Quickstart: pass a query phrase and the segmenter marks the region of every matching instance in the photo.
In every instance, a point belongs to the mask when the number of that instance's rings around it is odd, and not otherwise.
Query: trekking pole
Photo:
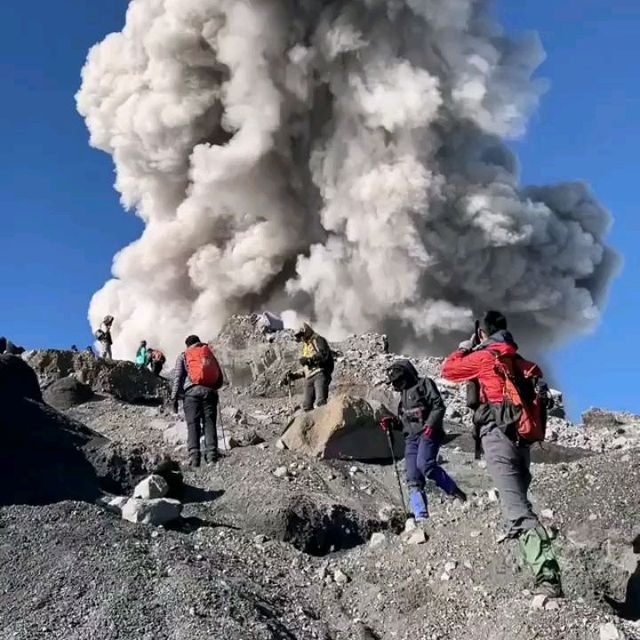
[[[392,436],[390,428],[383,429],[386,434],[390,452],[393,465],[397,481],[402,505],[405,516],[408,513],[402,483],[399,472],[397,462],[395,455]]]
[[[294,409],[293,402],[291,384],[291,380],[288,380],[287,384],[288,390],[289,404],[290,410],[292,413]]]

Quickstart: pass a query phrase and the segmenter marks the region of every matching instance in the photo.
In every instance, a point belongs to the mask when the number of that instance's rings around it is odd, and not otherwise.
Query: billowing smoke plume
[[[91,50],[76,101],[91,133],[91,144],[113,155],[123,206],[135,210],[147,225],[141,238],[115,256],[112,279],[93,298],[90,315],[94,327],[106,313],[116,316],[116,353],[129,354],[142,337],[169,350],[177,349],[186,334],[196,332],[212,338],[230,314],[255,310],[295,311],[334,338],[349,332],[378,329],[437,352],[449,347],[470,328],[473,315],[487,308],[499,308],[509,316],[521,342],[541,346],[589,329],[596,321],[618,259],[603,244],[611,219],[582,182],[526,190],[518,186],[518,162],[502,140],[520,136],[545,87],[531,76],[545,56],[535,36],[518,42],[506,38],[492,20],[485,0],[131,0],[123,32],[112,34]]]

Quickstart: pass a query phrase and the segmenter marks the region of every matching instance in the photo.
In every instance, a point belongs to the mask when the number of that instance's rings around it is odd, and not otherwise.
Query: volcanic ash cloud
[[[213,337],[230,314],[268,308],[310,318],[331,337],[368,330],[381,330],[437,353],[452,346],[470,328],[473,315],[493,306],[509,315],[523,343],[542,347],[587,330],[598,322],[605,295],[617,265],[617,256],[603,244],[611,218],[583,182],[523,189],[519,184],[517,160],[503,141],[520,136],[545,87],[531,76],[545,56],[535,36],[516,42],[504,36],[481,0],[297,0],[131,0],[122,32],[111,34],[90,51],[76,103],[91,133],[91,144],[113,156],[122,203],[146,223],[143,235],[114,258],[113,277],[93,298],[89,315],[94,326],[107,313],[117,317],[116,354],[129,355],[141,338],[173,351],[188,332]]]

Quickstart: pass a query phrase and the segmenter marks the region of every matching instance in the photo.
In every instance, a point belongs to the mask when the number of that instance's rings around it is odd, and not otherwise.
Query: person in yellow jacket
[[[303,410],[308,411],[327,403],[329,388],[334,368],[334,361],[332,352],[325,338],[316,333],[309,324],[305,323],[295,335],[295,339],[302,343],[302,353],[299,361],[302,368],[295,371],[289,371],[283,380],[283,386],[294,380],[304,378],[304,387]]]

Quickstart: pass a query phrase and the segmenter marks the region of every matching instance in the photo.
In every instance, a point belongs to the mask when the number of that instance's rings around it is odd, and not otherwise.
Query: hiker
[[[24,348],[16,345],[10,341],[5,337],[0,337],[0,355],[4,354],[9,355],[20,355],[25,352]]]
[[[74,344],[72,344],[70,349],[72,353],[79,353],[78,347]]]
[[[149,357],[148,364],[149,368],[154,375],[159,377],[166,362],[166,358],[162,351],[155,349],[149,349],[150,356]]]
[[[518,353],[518,347],[507,327],[507,320],[502,313],[490,310],[478,324],[472,338],[460,344],[458,350],[448,357],[443,366],[443,378],[458,383],[466,382],[476,386],[476,391],[467,396],[476,396],[474,418],[476,434],[486,461],[487,469],[498,492],[503,513],[508,529],[506,538],[518,539],[524,559],[534,574],[538,592],[549,597],[562,597],[560,570],[550,538],[534,511],[528,497],[528,491],[531,480],[530,467],[530,447],[532,442],[544,440],[544,405],[546,401],[540,383],[543,373],[537,365],[522,358]]]
[[[85,351],[94,358],[96,357],[95,351],[91,345],[90,345],[88,346],[87,346]]]
[[[190,335],[185,342],[187,349],[179,356],[175,365],[172,392],[173,409],[177,414],[179,407],[179,398],[183,397],[183,406],[188,432],[188,447],[190,466],[199,467],[201,463],[200,439],[203,431],[205,439],[204,460],[209,464],[216,462],[219,458],[216,422],[218,402],[218,389],[222,386],[223,380],[221,368],[209,346],[201,342],[198,336]]]
[[[150,354],[149,350],[147,348],[147,343],[144,339],[140,344],[140,345],[136,353],[135,363],[138,368],[143,368],[147,366],[149,362]]]
[[[421,378],[411,362],[404,359],[392,364],[387,371],[388,380],[395,390],[401,394],[398,410],[398,417],[383,417],[380,423],[383,430],[394,429],[401,429],[405,438],[405,455],[407,483],[409,487],[410,505],[416,522],[425,523],[429,517],[427,496],[425,492],[426,479],[430,479],[446,494],[463,502],[467,500],[466,494],[458,487],[456,483],[438,463],[438,453],[445,435],[443,425],[445,406],[436,384],[428,377]]]
[[[299,361],[302,368],[296,371],[289,371],[281,382],[282,386],[287,386],[292,381],[304,378],[304,389],[303,408],[305,412],[313,409],[314,405],[318,407],[326,404],[328,397],[329,388],[334,368],[334,361],[333,354],[325,338],[316,333],[309,324],[305,323],[294,336],[297,341],[302,343],[302,353]]]
[[[113,341],[111,331],[114,321],[113,316],[105,316],[99,328],[95,333],[96,338],[100,344],[101,348],[101,358],[112,360],[112,347]]]

